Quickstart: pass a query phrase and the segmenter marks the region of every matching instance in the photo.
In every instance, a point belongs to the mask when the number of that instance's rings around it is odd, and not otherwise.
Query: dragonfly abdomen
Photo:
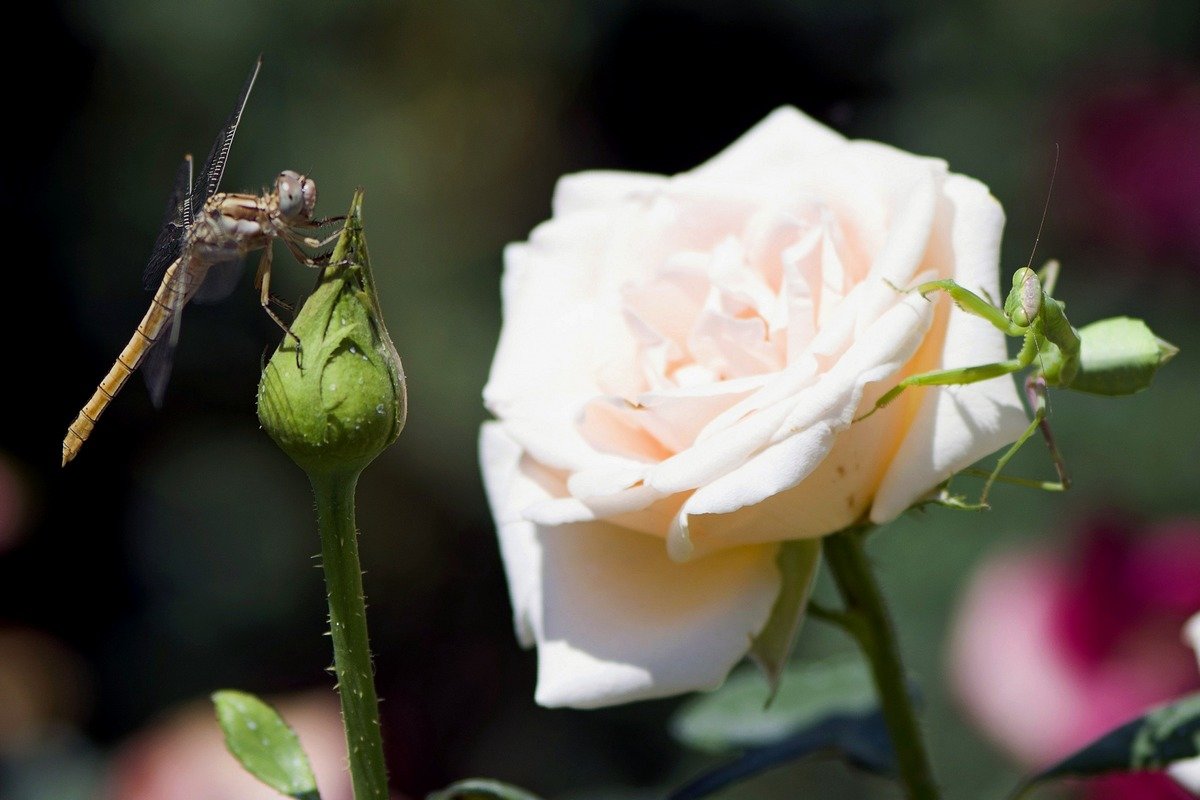
[[[68,429],[63,445],[62,465],[66,464],[74,458],[90,435],[99,417],[122,388],[134,371],[140,366],[151,349],[167,331],[167,325],[175,313],[179,313],[204,275],[194,275],[195,263],[189,265],[190,269],[180,269],[181,261],[176,259],[168,268],[149,308],[130,339]]]

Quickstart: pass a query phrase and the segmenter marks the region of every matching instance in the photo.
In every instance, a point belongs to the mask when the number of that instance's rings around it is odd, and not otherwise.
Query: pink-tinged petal
[[[775,546],[735,548],[681,565],[670,560],[660,539],[629,531],[604,521],[536,530],[534,534],[541,568],[541,626],[536,632],[539,656],[537,702],[546,706],[594,707],[719,687],[730,669],[745,655],[750,642],[766,622],[780,587]]]
[[[892,416],[889,409],[852,427],[851,423],[862,398],[865,385],[895,372],[918,346],[929,319],[923,301],[906,298],[862,337],[825,377],[792,398],[782,437],[726,474],[701,484],[682,510],[689,514],[728,514],[788,490],[805,480],[828,459],[837,441],[882,444],[884,453],[891,450],[886,434]],[[816,507],[792,506],[806,511],[790,520],[790,532],[777,530],[775,525],[761,527],[762,541],[802,537],[796,527],[808,528],[803,519],[815,515],[826,521],[820,509],[826,506],[840,520],[846,516],[847,508],[861,512],[873,492],[876,470],[855,471],[852,485],[837,493],[839,501],[815,497]],[[863,464],[861,448],[855,447],[855,454],[828,465],[827,472],[836,476],[839,465],[845,473],[849,463]],[[844,495],[855,499],[849,505],[839,502]],[[868,464],[879,461],[876,456],[865,460]],[[826,528],[818,532],[827,533],[838,528]]]
[[[523,646],[530,647],[535,643],[534,627],[541,623],[536,617],[541,611],[541,547],[535,532],[535,526],[524,518],[524,509],[554,497],[533,473],[539,467],[523,454],[521,448],[506,432],[500,422],[489,422],[482,425],[480,437],[480,459],[485,488],[498,533],[501,553],[507,578],[517,637]]]
[[[612,471],[617,470],[640,469],[645,462],[617,452],[606,452],[595,447],[583,437],[579,422],[583,415],[583,405],[575,406],[570,399],[560,397],[561,405],[535,400],[520,406],[504,417],[507,434],[519,443],[534,459],[551,468],[567,471],[590,470]],[[572,408],[577,409],[575,413],[569,413]]]
[[[715,181],[724,181],[744,185],[767,183],[795,170],[798,166],[844,144],[845,138],[792,107],[782,107],[777,109],[722,152],[688,174]]]
[[[614,224],[613,217],[600,214],[578,214],[544,224],[534,231],[528,243],[510,245],[505,251],[506,266],[502,286],[505,320],[484,395],[487,408],[499,416],[507,414],[512,404],[530,398],[589,396],[598,392],[597,375],[606,362],[633,360],[635,344],[619,314],[605,302],[604,289],[610,286],[613,278],[605,272]]]
[[[591,707],[715,687],[746,651],[750,640],[764,625],[780,586],[774,546],[735,548],[682,566],[669,560],[661,538],[632,531],[606,521],[543,527],[524,519],[523,508],[550,497],[546,487],[535,479],[536,465],[530,464],[499,423],[487,423],[481,433],[481,454],[485,483],[497,525],[519,638],[526,645],[539,645],[538,702],[544,705]]]
[[[648,468],[646,482],[664,495],[693,489],[718,479],[736,469],[749,458],[768,444],[783,424],[791,410],[791,403],[783,400],[747,416],[729,427],[699,440],[691,448]]]
[[[869,518],[878,523],[890,521],[948,477],[1016,439],[1029,423],[1011,377],[1004,376],[974,384],[910,389],[900,401],[910,408],[916,405],[911,425],[878,491]],[[1004,218],[1002,209],[981,183],[953,174],[945,181],[946,202],[952,206],[950,229],[946,233],[953,266],[952,278],[971,291],[988,293],[992,298],[1000,298],[996,267]],[[1007,358],[1006,336],[986,321],[952,306],[948,297],[935,298],[944,322],[944,335],[936,335],[942,322],[940,317],[914,361],[913,374],[933,369],[946,369],[991,363]]]
[[[673,453],[682,451],[693,445],[707,424],[742,400],[771,382],[771,375],[758,375],[745,378],[701,384],[642,394],[637,397],[642,426]]]
[[[681,510],[688,513],[675,519],[675,527],[685,526],[695,555],[734,545],[818,537],[846,527],[861,519],[881,478],[887,454],[895,449],[895,419],[898,409],[889,407],[862,421],[843,427],[830,443],[820,443],[828,452],[815,468],[795,485],[729,512],[705,513],[700,509],[719,509],[753,499],[758,492],[753,481],[747,480],[750,468],[758,468],[759,460],[779,447],[781,457],[789,447],[804,447],[812,444],[811,438],[825,433],[825,425],[814,426],[768,449],[736,472],[696,491]],[[776,467],[773,475],[761,475],[762,484],[774,489],[781,475],[792,474],[788,462]],[[878,383],[869,387],[859,407],[868,409],[881,392]],[[729,506],[718,505],[719,498],[730,501]],[[734,486],[733,478],[743,479]]]
[[[852,285],[865,281],[885,280],[906,289],[917,272],[928,246],[939,208],[938,200],[946,171],[944,162],[915,157],[876,142],[852,142],[831,158],[823,161],[818,175],[811,180],[819,182],[821,198],[839,221],[846,248],[857,257],[847,261],[857,268],[847,279]],[[865,181],[847,180],[852,175],[864,175]]]
[[[831,427],[826,423],[820,422],[767,448],[727,474],[699,487],[684,505],[682,511],[686,514],[727,514],[746,506],[755,504],[790,488],[809,475],[828,454],[834,437]]]
[[[552,202],[553,217],[605,208],[626,200],[646,196],[665,187],[669,179],[660,175],[619,171],[592,170],[563,176],[557,181]]]

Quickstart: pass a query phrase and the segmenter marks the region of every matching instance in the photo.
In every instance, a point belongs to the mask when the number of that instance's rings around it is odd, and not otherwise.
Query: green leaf
[[[710,753],[770,745],[833,716],[867,714],[879,705],[867,663],[858,654],[848,653],[818,662],[788,665],[782,672],[782,678],[773,703],[763,708],[770,691],[755,670],[742,670],[731,676],[724,686],[712,693],[697,696],[683,705],[671,721],[672,734],[683,744]]]
[[[803,620],[806,606],[814,584],[820,562],[821,544],[819,538],[786,542],[780,547],[777,562],[782,575],[782,587],[766,625],[752,643],[749,656],[765,675],[770,689],[764,704],[770,705],[779,689],[781,678]]]
[[[1146,714],[1113,730],[1027,781],[1019,792],[1018,796],[1035,784],[1060,777],[1085,777],[1114,772],[1132,772],[1162,769],[1173,763],[1200,756],[1200,692],[1152,710]]]
[[[445,788],[428,794],[426,800],[541,800],[538,796],[518,787],[491,779],[478,778],[459,781]]]
[[[748,749],[738,757],[704,771],[670,793],[666,800],[698,800],[777,767],[819,753],[832,751],[838,753],[854,766],[865,771],[887,777],[894,777],[896,773],[895,756],[881,711],[875,710],[862,714],[832,715],[813,725],[770,745]]]
[[[301,800],[320,800],[312,769],[296,735],[273,708],[251,694],[232,690],[221,690],[212,695],[218,721],[224,733],[228,749],[249,773],[263,783],[284,795]]]

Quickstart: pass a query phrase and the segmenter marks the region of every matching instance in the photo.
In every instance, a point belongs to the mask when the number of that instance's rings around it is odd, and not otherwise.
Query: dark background
[[[649,797],[703,763],[674,746],[663,726],[672,700],[596,712],[547,711],[533,706],[534,655],[519,650],[474,454],[482,388],[499,328],[500,249],[546,217],[556,176],[589,167],[679,172],[711,156],[779,104],[791,103],[843,132],[947,159],[953,169],[985,180],[1009,214],[1003,269],[1020,267],[1033,242],[1059,144],[1059,172],[1039,253],[1064,260],[1059,290],[1076,322],[1116,313],[1140,314],[1184,350],[1149,394],[1114,402],[1056,395],[1052,417],[1079,486],[1065,498],[1001,487],[992,514],[965,519],[945,511],[895,525],[876,550],[912,666],[927,690],[932,748],[952,797],[998,796],[1016,774],[964,721],[942,689],[943,643],[954,598],[980,555],[1004,542],[1067,537],[1088,511],[1102,505],[1152,519],[1198,512],[1196,310],[1200,294],[1200,14],[1193,0],[1040,3],[981,0],[939,8],[921,3],[528,2],[175,4],[112,1],[27,8],[31,21],[9,31],[40,57],[9,56],[5,85],[11,148],[0,162],[0,196],[7,224],[5,420],[0,438],[7,526],[0,530],[0,627],[42,631],[73,655],[74,669],[44,687],[59,736],[50,745],[27,733],[39,715],[0,728],[10,775],[79,778],[12,797],[94,796],[108,753],[167,708],[227,685],[270,694],[330,685],[321,580],[310,560],[318,546],[304,477],[258,429],[253,405],[260,360],[279,333],[258,308],[249,281],[222,305],[189,308],[165,410],[155,413],[136,378],[111,407],[75,464],[59,469],[59,443],[68,423],[129,336],[149,301],[139,282],[175,166],[185,150],[202,156],[257,53],[265,62],[226,171],[224,188],[256,190],[290,167],[318,180],[321,213],[341,213],[356,185],[366,186],[365,220],[387,320],[409,376],[409,427],[359,484],[359,523],[393,786],[411,797],[472,773],[499,776],[555,797]],[[887,786],[828,767],[786,769],[741,789],[741,796],[890,797]],[[314,277],[281,256],[273,288],[285,299],[300,300]],[[841,644],[813,623],[801,647],[810,653]],[[1044,452],[1031,446],[1014,471],[1047,474]]]

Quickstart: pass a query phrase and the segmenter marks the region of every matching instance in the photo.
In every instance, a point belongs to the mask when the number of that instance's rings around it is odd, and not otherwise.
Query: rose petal
[[[809,161],[846,141],[839,133],[819,123],[792,106],[778,108],[721,153],[688,174],[710,180],[727,181],[745,184],[766,183],[785,175],[799,163]]]
[[[888,455],[894,451],[898,441],[897,418],[902,410],[890,405],[868,418],[842,427],[831,443],[823,444],[828,452],[815,468],[795,485],[728,513],[694,513],[706,506],[714,510],[722,507],[701,494],[712,487],[718,497],[753,499],[753,483],[746,481],[736,488],[724,478],[696,491],[684,507],[692,514],[675,520],[676,526],[686,525],[694,555],[702,555],[723,547],[821,536],[846,527],[862,518],[882,477]],[[885,389],[886,381],[865,387],[859,409],[869,408]],[[742,468],[748,476],[750,467],[774,448],[769,448]],[[798,437],[817,435],[827,424],[801,432]],[[761,478],[765,484],[778,479],[777,475]],[[786,465],[777,472],[786,474]]]
[[[679,467],[667,471],[667,461],[649,470],[647,481],[666,493],[699,487],[683,509],[688,514],[726,514],[786,490],[805,479],[831,451],[835,431],[850,427],[866,384],[895,373],[919,345],[930,318],[927,302],[909,294],[864,334],[837,363],[831,372],[776,407],[773,413],[763,411],[679,456]],[[749,448],[764,429],[779,426],[762,445],[772,444],[755,455],[742,457],[722,475],[700,475],[699,466],[683,460],[714,442],[736,457]],[[755,438],[746,436],[739,451],[737,439],[744,430],[754,431]],[[682,479],[702,477],[690,486]],[[779,422],[779,412],[786,412],[786,418]],[[866,499],[860,490],[858,500]]]
[[[540,621],[534,619],[540,612],[541,549],[532,524],[525,521],[522,512],[526,507],[548,499],[550,495],[543,486],[519,473],[523,458],[521,446],[509,436],[500,422],[487,422],[482,426],[480,434],[480,459],[486,493],[498,533],[514,616],[514,625],[518,639],[523,646],[530,647],[535,643],[534,628]]]
[[[942,161],[917,157],[876,142],[856,141],[821,162],[820,170],[811,180],[818,185],[822,201],[830,207],[849,246],[862,254],[848,263],[869,267],[869,273],[848,276],[852,284],[872,279],[885,279],[905,289],[916,273],[926,251],[938,208],[937,198],[946,172],[946,165]]]
[[[547,490],[530,475],[536,469],[499,423],[484,424],[480,444],[485,486],[497,524],[518,637],[524,646],[539,645],[538,703],[549,706],[592,707],[716,687],[747,649],[748,643],[766,622],[781,584],[773,545],[736,548],[682,566],[670,561],[660,538],[629,531],[606,521],[543,528],[523,519],[520,508],[549,497]]]
[[[669,179],[661,175],[618,171],[592,170],[584,172],[566,175],[560,178],[556,185],[552,202],[553,217],[560,217],[573,213],[609,207],[624,200],[646,196],[664,187]]]
[[[921,393],[920,407],[877,493],[869,518],[878,524],[892,520],[943,480],[984,456],[1015,440],[1029,423],[1011,377],[1005,376],[969,385],[916,388],[908,391]],[[949,242],[956,257],[952,274],[961,285],[975,292],[983,290],[1000,299],[996,269],[1004,217],[1002,209],[983,184],[960,175],[950,175],[943,190],[952,208]],[[940,363],[929,368],[955,368],[995,362],[1007,358],[1006,336],[986,321],[952,306],[940,350]],[[948,297],[938,300],[949,307]]]
[[[775,546],[736,548],[685,564],[670,562],[660,539],[628,531],[603,521],[536,530],[538,553],[543,567],[540,598],[542,626],[535,632],[540,650],[536,701],[543,706],[594,707],[717,687],[745,653],[749,642],[766,622],[780,587]]]
[[[810,474],[827,455],[834,437],[830,426],[822,422],[767,448],[728,474],[698,488],[683,506],[682,514],[726,514],[756,503],[790,488]]]
[[[588,396],[598,393],[597,376],[602,365],[613,360],[632,360],[635,346],[619,314],[592,300],[611,277],[604,275],[606,239],[613,221],[611,216],[578,214],[538,226],[528,243],[511,245],[505,249],[506,266],[501,288],[506,317],[484,394],[485,404],[496,416],[506,416],[511,404],[524,398]]]

